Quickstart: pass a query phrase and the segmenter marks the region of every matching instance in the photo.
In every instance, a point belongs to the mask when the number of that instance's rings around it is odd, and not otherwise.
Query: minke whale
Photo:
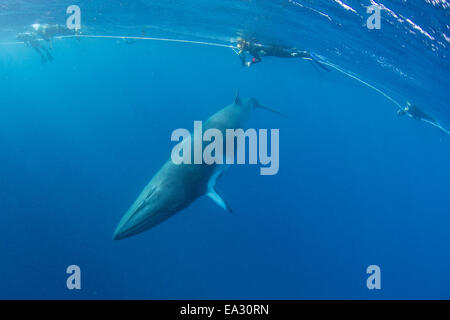
[[[122,218],[119,223],[113,235],[113,240],[120,240],[143,232],[159,224],[187,207],[198,198],[205,194],[225,210],[231,212],[229,205],[217,193],[214,187],[218,178],[222,175],[227,165],[222,164],[174,164],[170,158],[154,176]],[[238,93],[233,103],[220,110],[210,117],[203,125],[204,130],[211,128],[218,129],[224,134],[227,129],[238,129],[244,127],[253,110],[257,108],[263,108],[279,114],[281,113],[259,104],[257,100],[253,98],[241,100]],[[180,144],[186,141],[182,140]]]

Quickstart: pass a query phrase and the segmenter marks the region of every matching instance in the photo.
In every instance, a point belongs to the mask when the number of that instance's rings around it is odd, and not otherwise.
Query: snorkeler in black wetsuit
[[[136,43],[137,41],[137,37],[132,38],[130,37],[125,37],[122,39],[127,45],[131,45]],[[141,33],[141,37],[144,37],[145,35],[145,30],[143,29]]]
[[[409,116],[417,120],[423,120],[436,124],[438,124],[436,120],[422,111],[421,109],[417,107],[412,105],[408,102],[406,107],[402,110],[398,110],[397,114],[400,116],[407,114]]]
[[[261,62],[261,57],[271,56],[287,58],[300,58],[309,60],[313,61],[326,70],[330,71],[314,58],[308,51],[304,51],[284,46],[263,44],[239,38],[237,41],[237,46],[239,50],[238,54],[241,60],[243,66],[249,67],[253,64]],[[246,61],[245,51],[249,52],[252,56],[252,61]]]
[[[29,47],[33,48],[41,57],[41,62],[44,63],[48,61],[52,61],[54,59],[50,53],[49,49],[52,49],[52,38],[56,36],[65,36],[78,35],[81,33],[77,30],[72,30],[63,25],[35,24],[32,25],[33,31],[21,33],[16,36],[17,40],[22,41]],[[49,48],[47,48],[42,40],[43,40],[49,43]]]
[[[419,108],[418,107],[411,104],[408,101],[406,107],[397,111],[397,114],[400,116],[407,115],[412,118],[418,120],[427,122],[440,129],[442,133],[450,134],[450,132],[439,124],[439,122],[432,117],[428,115]]]
[[[68,27],[64,25],[60,25],[54,24],[56,25],[42,24],[44,25],[36,24],[38,25],[33,25],[33,27],[37,35],[39,35],[41,38],[50,43],[50,48],[52,48],[52,38],[56,36],[65,36],[78,35],[79,31],[67,28]]]
[[[46,63],[47,61],[51,61],[54,59],[53,58],[49,51],[46,47],[42,45],[37,35],[38,34],[27,32],[23,33],[21,33],[16,36],[17,40],[22,41],[27,45],[25,46],[32,48],[40,55],[41,59],[41,63]]]

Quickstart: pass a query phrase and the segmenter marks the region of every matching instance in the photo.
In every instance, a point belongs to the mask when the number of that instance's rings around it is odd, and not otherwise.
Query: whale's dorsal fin
[[[232,211],[230,207],[226,202],[216,191],[214,187],[215,187],[216,182],[221,175],[223,174],[224,170],[225,169],[221,169],[216,171],[210,179],[208,183],[208,189],[206,195],[210,198],[221,207],[225,210],[231,213]]]
[[[238,105],[242,105],[242,102],[239,95],[239,89],[236,94],[236,95],[234,103]]]

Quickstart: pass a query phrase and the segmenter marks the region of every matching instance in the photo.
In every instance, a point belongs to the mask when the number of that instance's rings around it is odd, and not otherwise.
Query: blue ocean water
[[[449,4],[446,0],[382,1],[381,30],[368,30],[366,8],[375,1],[310,1],[303,0],[249,1],[44,1],[5,0],[0,5],[0,299],[433,299],[450,298],[448,272],[450,265],[450,159],[449,136],[423,122],[396,115],[397,106],[379,92],[334,69],[329,72],[317,69],[309,61],[269,58],[250,68],[243,68],[236,54],[229,48],[180,42],[140,40],[130,46],[118,38],[54,39],[52,53],[54,61],[42,65],[36,52],[15,40],[15,36],[36,23],[65,23],[67,6],[74,4],[81,8],[83,35],[159,37],[230,45],[241,34],[267,42],[295,46],[311,52],[382,91],[403,106],[409,100],[434,117],[446,128],[450,127],[449,84]],[[254,97],[264,104],[290,115],[286,118],[256,109],[250,127],[280,129],[280,172],[274,176],[260,176],[258,165],[231,166],[216,187],[234,210],[231,215],[204,196],[172,218],[145,233],[118,242],[111,239],[118,222],[145,185],[168,158],[173,145],[169,137],[175,128],[192,129],[193,120],[203,120],[233,101],[237,89],[243,97]],[[82,290],[66,289],[66,268],[74,263],[82,269]],[[367,266],[378,265],[381,269],[381,290],[367,290]]]

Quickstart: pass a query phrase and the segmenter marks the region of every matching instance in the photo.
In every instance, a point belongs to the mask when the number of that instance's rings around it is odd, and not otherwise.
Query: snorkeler
[[[68,27],[64,25],[60,25],[54,24],[56,25],[42,24],[44,25],[39,24],[35,24],[32,26],[36,33],[38,35],[43,39],[48,42],[50,43],[50,48],[52,48],[52,38],[56,36],[65,36],[78,35],[79,31],[67,28]]]
[[[307,51],[302,51],[297,49],[284,46],[263,44],[239,38],[238,37],[237,43],[237,47],[239,50],[238,54],[241,60],[243,66],[249,67],[254,64],[261,62],[261,57],[271,56],[289,58],[300,58],[310,60],[316,63],[323,68],[328,71],[330,70],[327,68],[318,61]],[[251,61],[246,61],[245,51],[250,53],[252,57]]]
[[[41,63],[46,63],[47,61],[51,61],[54,59],[53,58],[49,51],[46,47],[42,45],[40,40],[38,38],[37,34],[28,32],[24,32],[17,35],[17,40],[22,41],[27,45],[25,46],[32,48],[40,55],[41,59]]]
[[[131,45],[136,43],[138,38],[140,37],[123,37],[122,39],[127,45]],[[141,37],[144,37],[145,35],[145,30],[143,29],[141,33]]]
[[[137,41],[136,39],[124,38],[123,39],[127,45],[131,45],[136,43]]]
[[[426,122],[438,128],[444,133],[450,134],[450,132],[439,124],[439,122],[437,121],[432,117],[428,115],[419,108],[418,107],[413,105],[410,102],[406,102],[406,107],[397,111],[397,114],[400,116],[407,115],[412,118],[418,120]]]
[[[407,102],[407,106],[403,109],[397,111],[397,114],[400,116],[407,114],[408,116],[417,120],[424,120],[432,123],[437,124],[437,121],[433,118],[422,111],[422,110],[415,106],[411,105],[411,103]]]

